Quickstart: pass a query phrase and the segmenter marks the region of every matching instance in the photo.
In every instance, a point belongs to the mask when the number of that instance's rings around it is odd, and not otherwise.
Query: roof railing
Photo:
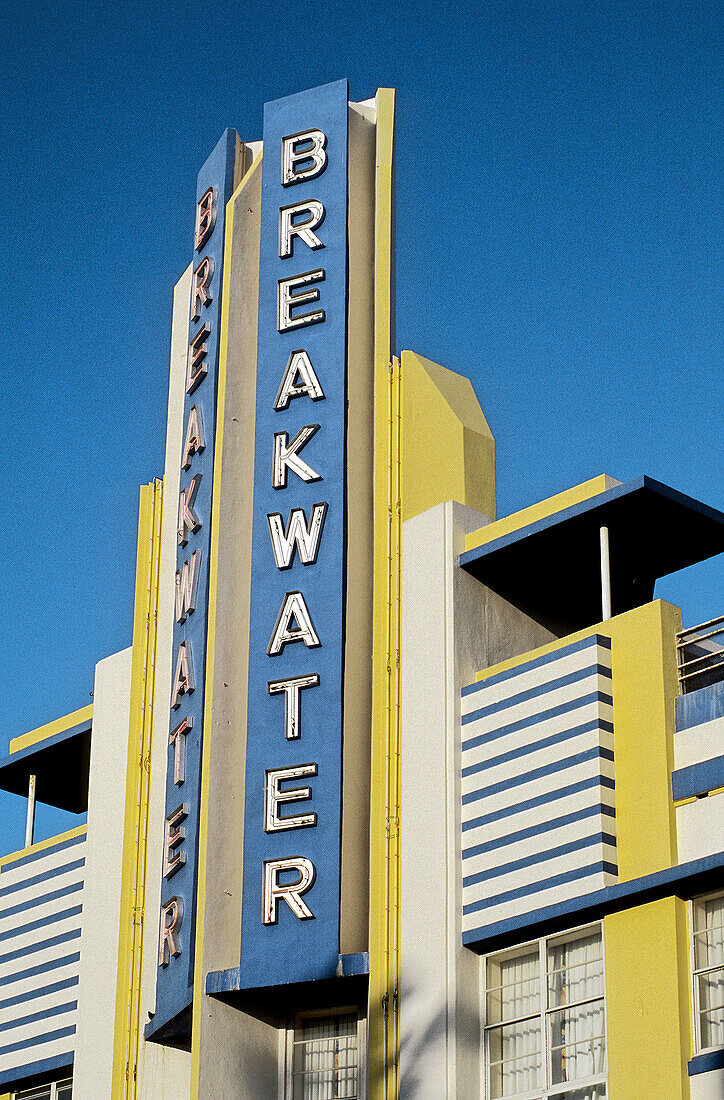
[[[683,630],[676,635],[677,665],[679,687],[682,694],[694,691],[702,687],[724,680],[724,642],[715,639],[724,638],[724,616],[720,616],[697,626]]]

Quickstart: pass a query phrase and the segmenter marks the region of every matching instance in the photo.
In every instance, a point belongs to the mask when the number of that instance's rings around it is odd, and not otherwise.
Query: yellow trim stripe
[[[5,855],[0,858],[0,868],[6,867],[20,859],[35,854],[55,845],[85,834],[87,830],[87,826],[85,824],[56,835],[48,839],[34,843],[33,845]]]
[[[596,477],[494,522],[473,532],[466,536],[465,549],[470,550],[501,537],[591,498],[606,491],[607,479],[606,475],[600,475]]]
[[[112,1100],[131,1100],[137,1096],[137,1072],[142,1023],[140,1017],[147,850],[154,699],[163,488],[163,481],[140,487],[140,496],[131,677],[130,711],[122,867],[122,876],[113,1061]]]
[[[400,763],[399,740],[400,565],[401,535],[400,432],[400,362],[391,358],[392,318],[392,202],[395,92],[391,89],[380,89],[377,94],[375,209],[375,346],[374,383],[375,393],[373,506],[374,510],[372,740],[371,764],[369,1054],[369,1100],[390,1100],[399,1094],[399,953],[400,927],[399,775]]]
[[[93,703],[44,725],[10,740],[9,747],[10,754],[20,751],[87,721],[92,720],[93,712]]]
[[[203,956],[208,830],[208,808],[210,773],[210,737],[204,736],[202,747],[199,823],[198,874],[196,909],[191,1081],[190,1100],[199,1100],[201,1017],[205,992],[203,985]],[[262,159],[261,154],[241,179],[227,203],[226,212],[218,377],[217,384],[217,401],[212,500],[218,505],[221,482],[227,367],[230,285],[231,280],[234,207],[239,191],[245,186],[253,173],[261,168]],[[219,506],[212,508],[209,568],[206,667],[204,694],[204,718],[206,730],[210,725],[213,701],[213,680],[218,576],[217,572],[220,518]]]

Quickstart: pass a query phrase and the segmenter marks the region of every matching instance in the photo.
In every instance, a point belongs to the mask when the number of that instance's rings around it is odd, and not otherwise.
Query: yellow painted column
[[[692,1052],[688,935],[686,903],[679,898],[670,897],[605,917],[604,923],[606,1000],[610,1100],[633,1100],[637,1098],[665,1098],[669,1100],[688,1100],[690,1095],[687,1062]]]
[[[140,489],[139,528],[138,533],[127,770],[117,977],[112,1089],[113,1100],[136,1097],[137,1069],[142,1026],[140,1001],[143,958],[143,927],[145,915],[145,890],[156,649],[163,482],[159,480]]]
[[[398,1003],[399,973],[399,742],[399,560],[400,556],[399,449],[399,368],[392,361],[392,269],[393,255],[392,222],[394,134],[394,90],[382,89],[377,92],[375,268],[374,459],[373,507],[374,511],[372,719],[370,838],[370,969],[369,992],[369,1092],[371,1100],[396,1098],[399,1090],[399,1026]]]

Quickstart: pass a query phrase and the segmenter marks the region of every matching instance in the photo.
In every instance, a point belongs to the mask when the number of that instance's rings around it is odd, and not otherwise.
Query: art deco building
[[[513,515],[496,518],[494,440],[469,381],[397,345],[393,330],[393,92],[353,104],[342,81],[266,105],[262,145],[226,132],[199,173],[191,263],[174,289],[165,470],[141,491],[132,646],[97,664],[92,705],[12,740],[0,768],[0,788],[29,796],[27,846],[0,859],[0,1089],[20,1100],[303,1100],[425,1098],[548,1100],[713,1100],[724,1093],[724,662],[721,593],[712,595],[711,623],[683,628],[680,610],[653,597],[656,579],[724,551],[724,515],[643,475],[623,485],[604,474]],[[81,814],[77,829],[33,843],[34,800]]]

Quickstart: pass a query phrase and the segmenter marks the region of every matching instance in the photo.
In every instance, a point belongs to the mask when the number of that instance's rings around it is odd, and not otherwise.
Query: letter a
[[[291,351],[273,406],[276,411],[284,410],[289,404],[290,399],[307,394],[315,401],[325,398],[324,393],[308,354],[304,349]]]
[[[177,659],[172,690],[171,708],[176,709],[179,705],[183,694],[192,692],[195,688],[191,646],[189,640],[180,643]]]
[[[286,593],[267,650],[268,656],[279,655],[287,643],[303,641],[308,648],[319,647],[321,643],[313,624],[302,593],[298,591]]]

